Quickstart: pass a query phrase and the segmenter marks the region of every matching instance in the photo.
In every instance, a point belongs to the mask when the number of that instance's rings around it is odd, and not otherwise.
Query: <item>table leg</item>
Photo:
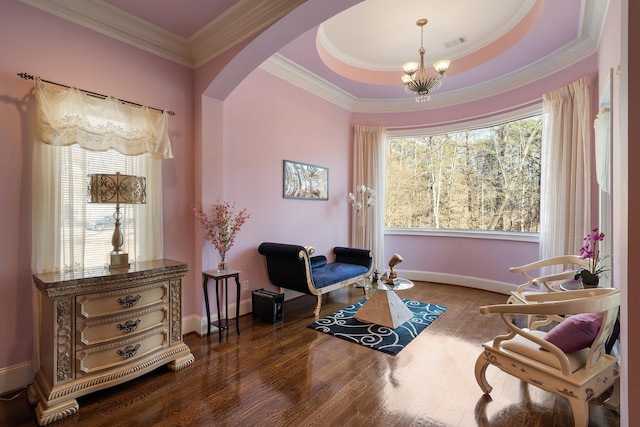
[[[219,291],[218,284],[219,286],[219,281],[216,277],[216,301],[217,305],[218,321],[218,327],[219,341],[221,341],[222,329],[223,329],[221,319],[220,299],[219,295]]]
[[[239,321],[240,303],[240,299],[241,285],[239,279],[239,275],[236,275],[235,278],[237,290],[236,301],[236,327],[237,335],[240,335],[239,326]]]
[[[229,324],[228,326],[229,321],[228,304],[228,278],[229,277],[225,278],[225,325],[227,328],[227,338],[228,336],[228,332]]]
[[[207,318],[207,335],[210,335],[211,331],[211,317],[209,304],[208,291],[208,278],[206,275],[203,279],[203,287],[205,304],[206,308]]]

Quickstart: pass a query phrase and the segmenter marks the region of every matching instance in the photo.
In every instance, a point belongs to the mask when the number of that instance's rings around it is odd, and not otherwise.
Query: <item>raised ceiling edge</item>
[[[311,93],[340,107],[356,113],[395,113],[423,111],[451,106],[475,101],[493,96],[519,88],[558,72],[596,53],[597,41],[590,39],[582,39],[570,43],[566,47],[551,54],[528,67],[495,79],[466,89],[434,94],[428,103],[416,103],[413,97],[409,95],[405,98],[387,100],[369,99],[358,99],[320,77],[280,55],[275,54],[262,64],[260,68]]]

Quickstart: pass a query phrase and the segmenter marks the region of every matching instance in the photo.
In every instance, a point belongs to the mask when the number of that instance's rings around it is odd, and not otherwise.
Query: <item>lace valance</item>
[[[123,154],[133,156],[147,153],[151,158],[161,159],[173,158],[168,131],[168,111],[160,112],[144,106],[140,107],[124,104],[113,96],[103,99],[94,97],[75,88],[66,88],[46,83],[36,76],[35,84],[38,113],[36,119],[36,137],[43,143],[59,146],[77,144],[83,148],[94,151],[105,151],[112,148]]]

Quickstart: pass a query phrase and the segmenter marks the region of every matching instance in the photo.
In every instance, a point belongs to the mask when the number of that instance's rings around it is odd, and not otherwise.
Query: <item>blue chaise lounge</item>
[[[370,275],[373,268],[373,255],[371,250],[342,247],[334,247],[335,262],[328,262],[325,256],[311,256],[304,246],[280,243],[264,242],[258,248],[259,253],[266,257],[266,265],[269,278],[272,284],[279,287],[281,293],[288,289],[311,295],[317,295],[317,303],[314,312],[314,316],[319,316],[322,300],[322,295],[342,287],[347,286]]]

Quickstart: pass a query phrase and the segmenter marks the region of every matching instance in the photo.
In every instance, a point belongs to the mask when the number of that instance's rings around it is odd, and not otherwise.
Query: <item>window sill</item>
[[[502,240],[539,243],[539,233],[504,232],[500,231],[461,230],[439,229],[396,228],[384,228],[384,235],[426,236],[460,238],[469,238],[491,240]]]

